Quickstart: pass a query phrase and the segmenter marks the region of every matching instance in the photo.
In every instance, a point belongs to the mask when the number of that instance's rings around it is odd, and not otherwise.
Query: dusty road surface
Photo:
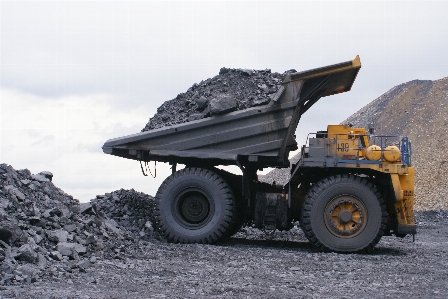
[[[159,241],[141,242],[125,250],[120,259],[102,259],[83,270],[75,268],[71,271],[58,271],[58,267],[70,267],[69,261],[55,265],[53,271],[38,281],[28,284],[1,286],[1,299],[12,298],[195,298],[448,298],[448,212],[438,212],[418,213],[419,230],[414,243],[411,236],[400,239],[393,237],[383,237],[373,254],[341,254],[317,252],[307,241],[300,229],[295,228],[287,233],[277,232],[271,237],[252,229],[244,229],[228,241],[217,245],[192,245],[172,244]]]

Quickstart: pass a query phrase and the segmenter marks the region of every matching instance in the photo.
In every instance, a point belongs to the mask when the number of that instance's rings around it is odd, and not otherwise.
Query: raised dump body
[[[254,163],[259,167],[289,167],[288,155],[291,150],[297,150],[297,145],[294,135],[298,123],[302,114],[321,98],[350,90],[361,66],[358,55],[354,60],[288,75],[269,103],[265,105],[181,124],[108,140],[103,146],[103,151],[108,154],[143,161],[157,161],[175,163],[190,164],[194,161],[200,160],[201,164],[216,165],[230,165]]]

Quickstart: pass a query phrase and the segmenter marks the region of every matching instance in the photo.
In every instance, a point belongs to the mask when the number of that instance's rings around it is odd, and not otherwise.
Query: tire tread
[[[306,196],[301,211],[300,224],[305,235],[312,244],[322,251],[348,252],[346,251],[341,251],[334,248],[330,248],[324,245],[313,230],[311,222],[312,208],[320,194],[330,185],[340,182],[353,182],[367,187],[374,194],[377,199],[381,209],[381,224],[378,232],[371,242],[364,247],[350,252],[357,252],[361,253],[364,252],[368,253],[372,252],[374,248],[380,240],[384,233],[384,229],[386,228],[387,218],[386,205],[380,193],[372,183],[361,177],[353,175],[347,175],[336,175],[322,179],[319,183],[314,184]]]
[[[163,183],[160,186],[155,197],[155,202],[154,213],[156,221],[156,225],[158,232],[165,236],[168,241],[176,243],[204,243],[208,244],[215,243],[225,235],[235,214],[235,203],[233,194],[227,182],[217,174],[210,170],[202,168],[192,167],[188,167],[175,172],[165,179]],[[222,196],[221,200],[224,204],[222,219],[217,227],[204,237],[193,240],[177,235],[166,222],[163,217],[163,213],[161,209],[161,203],[163,194],[171,184],[175,184],[176,180],[185,176],[197,176],[198,179],[203,178],[209,181],[219,189]]]

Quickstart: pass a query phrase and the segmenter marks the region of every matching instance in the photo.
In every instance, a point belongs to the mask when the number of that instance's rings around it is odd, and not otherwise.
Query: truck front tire
[[[233,194],[228,184],[219,176],[210,170],[192,167],[183,169],[172,174],[160,186],[155,199],[155,215],[159,231],[170,241],[181,243],[213,243],[224,237],[232,221],[235,211],[235,202]]]
[[[302,208],[300,224],[308,240],[323,251],[348,252],[370,252],[379,241],[384,233],[387,217],[385,204],[380,194],[374,186],[366,180],[357,176],[349,175],[339,175],[326,178],[313,185],[305,198]]]

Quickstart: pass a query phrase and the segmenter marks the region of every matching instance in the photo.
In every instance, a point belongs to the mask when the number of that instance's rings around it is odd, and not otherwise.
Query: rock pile
[[[92,205],[96,206],[99,214],[115,221],[118,225],[136,238],[140,237],[141,238],[153,237],[154,228],[153,225],[155,221],[153,212],[154,208],[154,198],[151,196],[141,192],[138,192],[132,189],[130,190],[121,189],[111,193],[107,193],[104,195],[98,195],[95,199],[91,200]]]
[[[412,163],[416,170],[415,177],[415,209],[420,211],[441,209],[448,210],[448,156],[446,152],[448,145],[448,77],[434,81],[426,80],[414,80],[394,87],[376,99],[345,120],[344,124],[351,124],[355,127],[369,128],[369,124],[374,124],[376,135],[390,135],[409,136],[412,143]],[[264,176],[261,180],[270,183],[274,182],[284,184],[289,180],[290,169],[275,169]],[[299,157],[295,156],[292,160],[297,161]]]
[[[120,190],[98,197],[90,203],[81,203],[54,185],[51,181],[53,175],[48,171],[33,175],[27,170],[16,170],[10,165],[0,164],[0,283],[30,283],[44,276],[50,276],[54,279],[67,279],[79,272],[85,272],[87,268],[99,258],[122,258],[122,253],[132,246],[136,246],[136,240],[142,237],[149,238],[153,235],[152,197],[132,190]]]
[[[230,112],[256,106],[267,104],[270,100],[271,95],[275,93],[278,89],[285,76],[289,73],[297,71],[293,70],[286,71],[282,74],[276,73],[272,73],[270,69],[262,70],[221,68],[219,75],[201,82],[193,84],[185,93],[181,93],[174,99],[167,101],[158,108],[156,113],[141,131],[147,131],[167,126],[196,120],[211,116]]]

